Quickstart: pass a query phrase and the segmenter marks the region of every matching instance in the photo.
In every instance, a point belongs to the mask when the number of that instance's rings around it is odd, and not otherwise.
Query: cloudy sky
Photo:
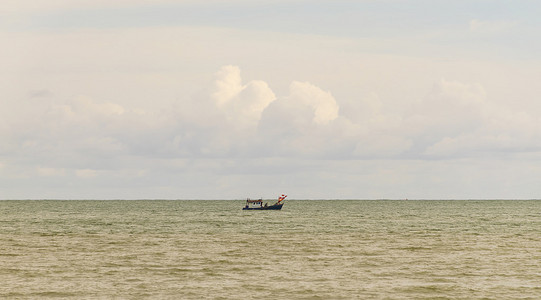
[[[0,199],[241,199],[247,197],[274,198],[285,192],[293,199],[522,199],[541,198],[541,2],[532,0],[390,0],[280,1],[222,0],[200,1],[6,0],[0,8]]]

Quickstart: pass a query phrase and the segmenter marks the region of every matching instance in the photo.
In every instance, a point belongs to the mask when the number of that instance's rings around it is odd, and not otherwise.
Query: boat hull
[[[281,204],[277,204],[269,206],[257,207],[244,207],[243,210],[281,210],[283,203]]]

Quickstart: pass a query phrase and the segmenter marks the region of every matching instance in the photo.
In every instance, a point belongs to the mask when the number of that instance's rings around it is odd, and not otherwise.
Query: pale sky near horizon
[[[293,199],[541,199],[541,1],[468,0],[250,1],[195,1],[7,0],[0,9],[0,199],[241,199],[247,197],[275,198],[284,193]]]

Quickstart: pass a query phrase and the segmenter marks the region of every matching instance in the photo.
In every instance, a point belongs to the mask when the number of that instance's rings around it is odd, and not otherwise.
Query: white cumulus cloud
[[[290,101],[298,101],[303,104],[308,106],[312,109],[314,114],[313,121],[318,124],[327,124],[338,117],[339,108],[333,96],[329,93],[307,82],[302,82],[294,81],[290,87],[290,96],[289,94]]]
[[[255,125],[260,118],[263,111],[270,103],[276,99],[275,95],[269,87],[266,82],[255,80],[251,81],[243,85],[240,73],[240,67],[230,65],[222,67],[220,71],[216,73],[216,79],[214,85],[214,90],[212,93],[212,98],[215,102],[218,108],[224,112],[229,120],[238,124]]]

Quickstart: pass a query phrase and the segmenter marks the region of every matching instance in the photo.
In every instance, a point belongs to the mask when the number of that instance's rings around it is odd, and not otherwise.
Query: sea
[[[242,211],[245,202],[233,200],[108,200],[104,201],[86,200],[8,200],[0,202],[0,299],[343,299],[541,299],[541,201],[495,200],[286,200],[282,211]]]

